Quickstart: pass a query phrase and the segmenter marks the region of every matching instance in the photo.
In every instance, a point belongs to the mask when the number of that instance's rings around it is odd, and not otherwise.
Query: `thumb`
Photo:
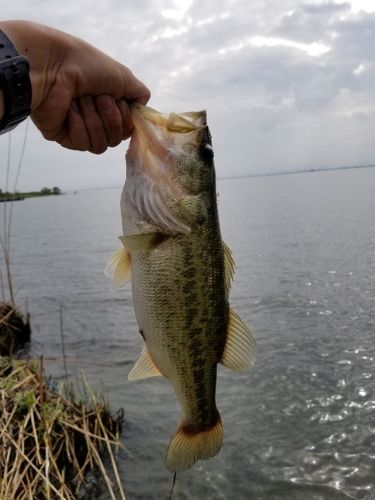
[[[125,83],[124,94],[120,97],[130,102],[137,102],[144,105],[149,101],[151,95],[150,91],[141,81],[137,79],[129,69],[125,67],[123,67],[129,74]]]
[[[150,90],[138,79],[137,79],[129,68],[113,59],[100,51],[96,50],[96,60],[93,64],[93,57],[87,57],[86,65],[82,64],[77,72],[75,76],[76,88],[74,97],[80,97],[84,95],[89,95],[96,96],[104,94],[111,95],[116,101],[122,99],[128,102],[138,102],[141,104],[146,104],[150,98]]]

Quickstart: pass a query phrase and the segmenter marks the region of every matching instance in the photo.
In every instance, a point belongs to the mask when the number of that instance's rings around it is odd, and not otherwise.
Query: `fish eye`
[[[200,156],[205,160],[212,160],[214,156],[214,152],[212,147],[211,144],[207,143],[204,143],[200,149]]]
[[[198,224],[196,225],[202,226],[206,221],[206,217],[202,214],[200,214],[197,218],[196,223]]]

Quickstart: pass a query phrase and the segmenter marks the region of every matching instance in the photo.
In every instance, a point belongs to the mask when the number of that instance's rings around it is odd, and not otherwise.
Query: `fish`
[[[181,408],[181,420],[169,444],[166,455],[166,467],[175,472],[188,469],[198,460],[205,460],[216,455],[220,451],[223,441],[223,425],[215,400],[218,363],[237,372],[247,371],[255,360],[255,341],[249,329],[229,306],[229,294],[234,271],[234,261],[230,250],[221,237],[218,212],[213,147],[205,111],[164,114],[141,104],[131,104],[130,111],[134,129],[126,157],[126,179],[121,197],[121,210],[123,234],[120,238],[122,246],[107,263],[107,274],[111,276],[115,287],[119,288],[131,281],[135,315],[143,342],[142,352],[128,376],[128,380],[140,380],[148,377],[163,376],[172,384]]]

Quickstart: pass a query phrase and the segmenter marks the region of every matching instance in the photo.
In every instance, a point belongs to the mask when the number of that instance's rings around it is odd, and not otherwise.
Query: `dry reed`
[[[96,485],[100,484],[108,490],[108,498],[125,500],[114,456],[120,445],[121,419],[112,417],[106,404],[98,400],[85,384],[85,401],[76,395],[71,385],[63,390],[55,391],[46,381],[43,366],[43,359],[37,361],[11,360],[7,358],[0,358],[0,500],[53,500],[57,499],[72,500],[92,498]]]

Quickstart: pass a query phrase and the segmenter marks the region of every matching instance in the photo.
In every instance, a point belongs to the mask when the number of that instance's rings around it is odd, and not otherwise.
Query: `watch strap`
[[[3,103],[4,111],[2,119],[0,121],[0,134],[11,130],[27,117],[31,112],[32,89],[29,74],[29,63],[26,57],[19,54],[12,43],[2,30],[0,30],[0,87],[3,93]]]

